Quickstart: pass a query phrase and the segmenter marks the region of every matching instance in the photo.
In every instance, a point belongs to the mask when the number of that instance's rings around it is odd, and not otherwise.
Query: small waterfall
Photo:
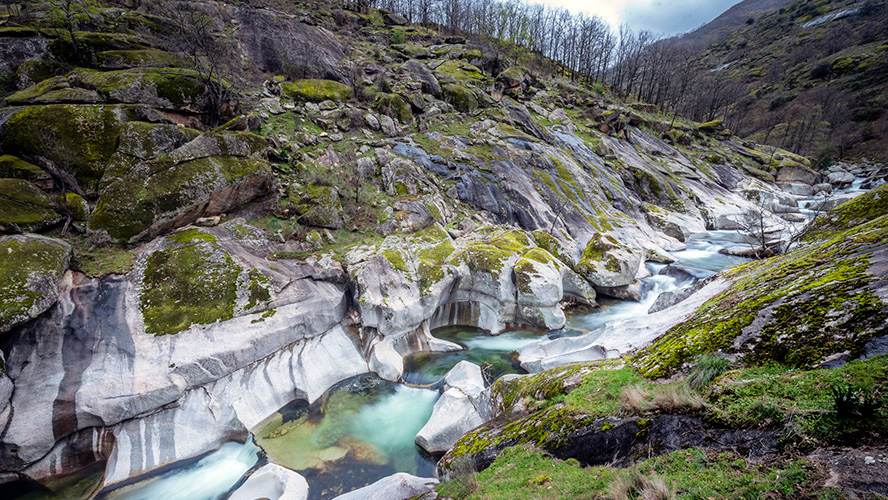
[[[99,500],[216,500],[222,498],[258,460],[259,449],[253,442],[251,438],[245,443],[228,442],[218,450],[210,453],[192,464],[166,471],[142,481],[100,494]]]

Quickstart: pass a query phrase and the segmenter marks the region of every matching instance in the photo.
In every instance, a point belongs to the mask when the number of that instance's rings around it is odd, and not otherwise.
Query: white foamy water
[[[223,497],[257,461],[259,448],[253,444],[251,439],[244,443],[227,442],[218,450],[207,455],[195,463],[107,493],[98,497],[104,500],[215,500]]]

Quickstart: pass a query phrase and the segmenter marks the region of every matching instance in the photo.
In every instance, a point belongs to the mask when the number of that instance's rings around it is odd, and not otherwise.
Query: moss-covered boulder
[[[72,177],[86,194],[95,193],[108,161],[117,147],[122,125],[134,118],[135,109],[128,106],[51,104],[8,110],[7,119],[0,124],[0,147],[4,152],[21,157],[38,156],[45,158]]]
[[[270,193],[274,182],[270,166],[266,161],[256,157],[258,148],[265,143],[260,137],[247,133],[228,132],[204,134],[163,156],[140,163],[105,188],[89,221],[90,231],[105,231],[111,238],[121,241],[135,241],[152,237],[170,229],[188,224],[200,217],[222,213]]]
[[[167,154],[189,143],[201,135],[200,131],[172,124],[156,123],[134,121],[123,124],[120,131],[118,148],[110,158],[98,188],[103,189],[125,174],[142,161],[150,160]],[[222,154],[221,149],[217,147],[212,154]],[[205,156],[210,154],[193,154],[194,157]]]
[[[352,92],[352,88],[347,85],[332,80],[312,79],[304,79],[280,85],[285,95],[292,99],[303,101],[316,102],[320,102],[330,100],[337,102],[343,102],[347,100]]]
[[[135,50],[114,50],[99,52],[97,55],[97,62],[99,67],[106,70],[117,70],[140,67],[178,67],[187,68],[193,63],[184,55],[151,48],[147,49]]]
[[[60,102],[78,102],[75,97],[81,93],[87,102],[94,102],[91,96],[96,95],[104,102],[112,103],[143,104],[166,109],[176,109],[192,105],[204,94],[205,88],[196,71],[188,69],[168,68],[134,68],[116,71],[99,71],[87,69],[78,69],[64,76],[49,79],[20,92],[15,93],[7,99],[10,104],[51,103]]]
[[[721,131],[724,130],[724,127],[721,120],[716,119],[703,123],[698,126],[699,131],[708,133]]]
[[[442,63],[433,69],[433,74],[441,84],[456,84],[478,86],[490,82],[490,78],[483,73],[479,68],[463,61],[457,60],[447,60]]]
[[[24,231],[36,231],[53,225],[62,220],[62,216],[58,213],[54,199],[29,182],[21,179],[0,179],[0,228],[16,229]]]
[[[243,269],[218,243],[215,236],[197,229],[189,229],[169,235],[161,244],[164,248],[156,250],[140,258],[144,267],[141,284],[140,303],[146,333],[157,335],[176,334],[195,325],[204,325],[227,320],[241,313],[259,310],[265,306],[270,297],[267,280],[260,271]]]
[[[471,112],[478,108],[479,104],[479,100],[475,91],[465,85],[459,84],[444,84],[443,90],[446,100],[458,110],[464,112]]]
[[[0,178],[12,178],[25,180],[31,182],[43,182],[52,180],[50,175],[39,167],[14,156],[8,155],[2,155],[0,158]]]
[[[885,271],[888,267],[888,214],[849,229],[823,232],[816,243],[790,253],[734,268],[726,277],[733,280],[728,288],[703,305],[689,320],[674,327],[635,357],[635,365],[647,376],[661,376],[672,372],[698,354],[719,350],[738,356],[748,364],[777,362],[790,367],[812,367],[835,357],[854,358],[861,354],[870,340],[888,335],[888,283],[885,279]],[[842,213],[838,208],[829,215],[847,224],[859,218],[845,214],[860,210],[874,215],[887,212],[885,192],[862,195],[857,206]],[[875,203],[882,206],[877,209],[862,209]]]
[[[27,234],[0,237],[0,314],[0,333],[8,331],[14,326],[34,318],[49,308],[58,299],[60,282],[70,260],[71,248],[68,244],[61,241],[37,235]]]
[[[398,94],[385,94],[378,99],[377,108],[384,114],[405,124],[412,122],[413,116],[410,104]]]
[[[311,184],[299,192],[290,193],[289,200],[300,217],[300,222],[310,226],[338,229],[343,228],[343,221],[342,208],[337,189],[329,186],[319,186]]]
[[[577,272],[583,276],[597,287],[617,287],[629,285],[635,278],[643,257],[641,251],[635,251],[617,241],[612,236],[600,233],[595,233],[588,243],[576,268]]]
[[[87,202],[77,193],[65,193],[62,198],[62,204],[67,212],[69,213],[74,221],[86,221],[89,215],[89,207]]]

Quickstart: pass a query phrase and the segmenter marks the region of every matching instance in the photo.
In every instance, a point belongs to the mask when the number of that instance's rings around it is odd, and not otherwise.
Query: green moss
[[[698,126],[698,129],[703,131],[716,129],[722,126],[722,121],[718,119],[703,123]]]
[[[269,290],[270,280],[257,269],[251,269],[248,274],[249,285],[248,286],[248,301],[246,307],[248,310],[260,304],[268,302],[271,297]]]
[[[465,85],[454,83],[449,84],[444,84],[442,88],[449,103],[453,105],[458,110],[464,112],[470,112],[475,110],[478,106],[479,102],[475,92]]]
[[[380,111],[389,116],[398,120],[402,123],[410,123],[414,117],[410,106],[399,94],[385,94],[377,101],[377,107]]]
[[[537,230],[532,232],[533,237],[537,245],[548,252],[550,254],[556,257],[562,262],[568,265],[572,265],[572,259],[569,254],[567,248],[557,239],[551,235],[545,232]]]
[[[6,122],[0,126],[0,147],[11,154],[22,155],[37,155],[45,157],[72,174],[82,189],[88,194],[95,192],[109,159],[117,147],[122,124],[127,120],[129,108],[115,106],[51,104],[23,108],[13,112]]]
[[[305,79],[303,80],[297,80],[291,83],[286,83],[281,86],[284,93],[287,97],[298,100],[314,102],[319,102],[327,100],[331,100],[339,102],[343,102],[347,100],[351,94],[352,90],[349,86],[330,80]]]
[[[515,230],[507,230],[493,238],[490,242],[491,245],[502,250],[520,254],[526,252],[534,243],[523,231]]]
[[[71,268],[79,271],[93,278],[98,278],[110,274],[125,274],[133,268],[136,256],[134,252],[117,245],[111,245],[100,247],[95,246],[89,242],[85,236],[68,233],[64,240],[73,246],[73,256],[71,262]]]
[[[649,347],[639,352],[634,362],[646,376],[659,376],[669,373],[691,357],[720,349],[742,355],[750,363],[780,362],[793,367],[812,367],[832,354],[847,351],[856,356],[873,335],[883,331],[888,309],[867,287],[876,278],[868,273],[870,257],[888,242],[888,215],[875,220],[834,235],[830,238],[791,253],[738,267],[729,274],[735,279],[729,288],[703,305],[691,319],[672,328]],[[761,320],[751,327],[757,317]]]
[[[45,281],[58,282],[67,268],[71,252],[70,246],[60,241],[47,238],[31,236],[2,236],[0,240],[0,252],[3,256],[0,260],[0,332],[5,332],[12,326],[33,316],[40,312],[36,307],[38,301],[45,296],[40,287],[50,285]]]
[[[400,249],[389,247],[379,251],[378,254],[384,257],[388,262],[392,264],[393,268],[404,273],[409,273],[409,269],[407,263],[404,252]]]
[[[463,249],[457,251],[452,259],[455,261],[464,261],[472,272],[485,272],[490,274],[495,277],[499,276],[508,260],[513,255],[509,252],[501,249],[489,244],[478,242],[470,242],[465,245]]]
[[[446,61],[432,71],[441,84],[478,85],[491,80],[478,68],[465,62],[458,60],[452,59]]]
[[[455,247],[449,238],[440,241],[437,245],[423,247],[415,250],[415,254],[421,259],[436,264],[444,263],[455,251]]]
[[[302,193],[291,193],[289,198],[290,204],[294,206],[297,213],[300,217],[300,222],[307,225],[335,229],[341,228],[343,223],[342,212],[342,207],[337,190],[333,187],[310,184],[304,188]]]
[[[87,203],[79,194],[73,193],[65,193],[63,197],[63,203],[67,210],[71,215],[74,221],[86,221],[89,215],[89,207]]]
[[[452,272],[449,267],[439,264],[431,263],[420,259],[417,269],[417,277],[421,296],[429,295],[431,289],[435,284],[440,282],[448,275]]]
[[[23,230],[39,230],[60,221],[61,217],[55,209],[56,205],[52,198],[29,182],[21,179],[0,179],[0,225],[15,226]]]
[[[42,180],[49,180],[50,176],[39,167],[14,156],[8,155],[2,155],[0,158],[0,178],[12,178],[25,180],[31,182]]]
[[[215,191],[252,176],[270,176],[270,167],[266,161],[246,158],[215,156],[209,156],[172,165],[165,163],[158,165],[148,164],[132,171],[111,184],[106,188],[89,220],[90,228],[94,230],[105,230],[115,240],[128,240],[138,236],[153,225],[156,221],[175,213],[182,209],[204,201]]]
[[[187,329],[194,324],[209,324],[220,320],[224,321],[233,317],[237,293],[237,284],[240,268],[227,253],[220,251],[207,241],[180,247],[174,247],[153,252],[146,258],[140,297],[146,332],[155,335],[174,334]]]
[[[203,241],[212,242],[218,241],[218,238],[211,234],[205,232],[198,228],[189,228],[191,229],[181,230],[176,232],[166,238],[166,241],[170,243],[181,244],[191,243]]]
[[[805,236],[807,240],[816,240],[834,234],[838,231],[844,231],[857,225],[862,224],[888,214],[888,184],[870,191],[838,206],[831,210],[816,223],[816,227]]]
[[[97,61],[100,67],[117,69],[120,68],[143,67],[175,67],[188,68],[192,63],[185,56],[178,54],[151,48],[153,49],[129,50],[118,50],[102,51],[97,54]]]

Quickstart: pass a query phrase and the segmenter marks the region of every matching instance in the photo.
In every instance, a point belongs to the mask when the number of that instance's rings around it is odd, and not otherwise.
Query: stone
[[[846,172],[833,172],[827,175],[827,182],[831,185],[840,188],[849,186],[850,184],[854,182],[855,178],[853,174]]]
[[[418,477],[402,472],[387,477],[360,489],[335,497],[334,500],[408,500],[433,490],[438,483],[438,479]]]
[[[24,235],[0,236],[0,333],[7,332],[15,326],[30,320],[43,313],[55,303],[59,295],[61,282],[71,257],[71,246],[63,241],[36,235],[26,234]]]
[[[648,310],[648,314],[652,314],[668,308],[686,299],[694,291],[694,287],[684,287],[679,289],[667,291],[660,294]]]
[[[812,196],[814,192],[811,186],[805,183],[793,182],[778,182],[777,186],[789,193],[800,196]]]
[[[20,179],[0,179],[0,229],[4,228],[15,231],[38,231],[58,223],[64,218],[58,213],[55,201],[47,194],[26,180]]]
[[[778,172],[776,177],[777,183],[784,183],[789,182],[805,184],[810,186],[819,182],[820,174],[799,164],[796,166],[786,166],[781,168]]]
[[[308,226],[323,227],[331,229],[341,229],[344,223],[341,203],[337,188],[311,184],[306,186],[299,192],[290,192],[289,203],[294,207],[296,212],[300,217],[300,221]]]
[[[292,99],[317,103],[321,103],[325,101],[343,102],[347,100],[352,92],[352,88],[344,84],[332,80],[312,79],[304,79],[288,83],[281,84],[281,88],[284,95]]]
[[[391,117],[384,115],[380,115],[378,119],[381,131],[388,137],[395,137],[400,135],[400,131]]]
[[[365,179],[368,179],[376,175],[377,171],[377,163],[375,157],[370,156],[357,159],[357,169],[359,176]]]
[[[437,79],[428,68],[426,65],[411,59],[401,65],[401,69],[409,73],[415,79],[421,82],[423,92],[438,98],[442,98],[442,89]]]
[[[2,155],[0,158],[0,179],[4,178],[21,179],[35,184],[39,186],[43,183],[49,183],[51,186],[52,180],[49,174],[39,167],[14,156],[8,155]]]
[[[228,497],[229,500],[252,500],[263,498],[270,500],[307,500],[309,492],[309,486],[304,477],[294,471],[275,464],[269,463],[252,473],[243,484]]]
[[[166,231],[192,223],[198,218],[221,214],[272,192],[274,181],[269,162],[255,157],[268,145],[262,138],[246,132],[204,133],[163,156],[139,163],[121,177],[109,183],[102,193],[96,207],[89,219],[90,230],[106,232],[113,240],[134,242],[150,238]]]
[[[462,361],[445,376],[445,391],[436,403],[428,422],[418,433],[415,439],[416,444],[429,453],[446,452],[466,433],[493,417],[493,405],[485,389],[480,367],[467,361]]]
[[[372,130],[376,131],[380,130],[380,124],[378,119],[371,113],[367,113],[364,117],[366,123],[368,127]]]
[[[635,251],[620,243],[611,236],[599,233],[595,233],[587,243],[586,248],[576,269],[578,273],[584,277],[597,287],[618,287],[628,285],[634,280],[638,269],[642,261],[642,252]]]

